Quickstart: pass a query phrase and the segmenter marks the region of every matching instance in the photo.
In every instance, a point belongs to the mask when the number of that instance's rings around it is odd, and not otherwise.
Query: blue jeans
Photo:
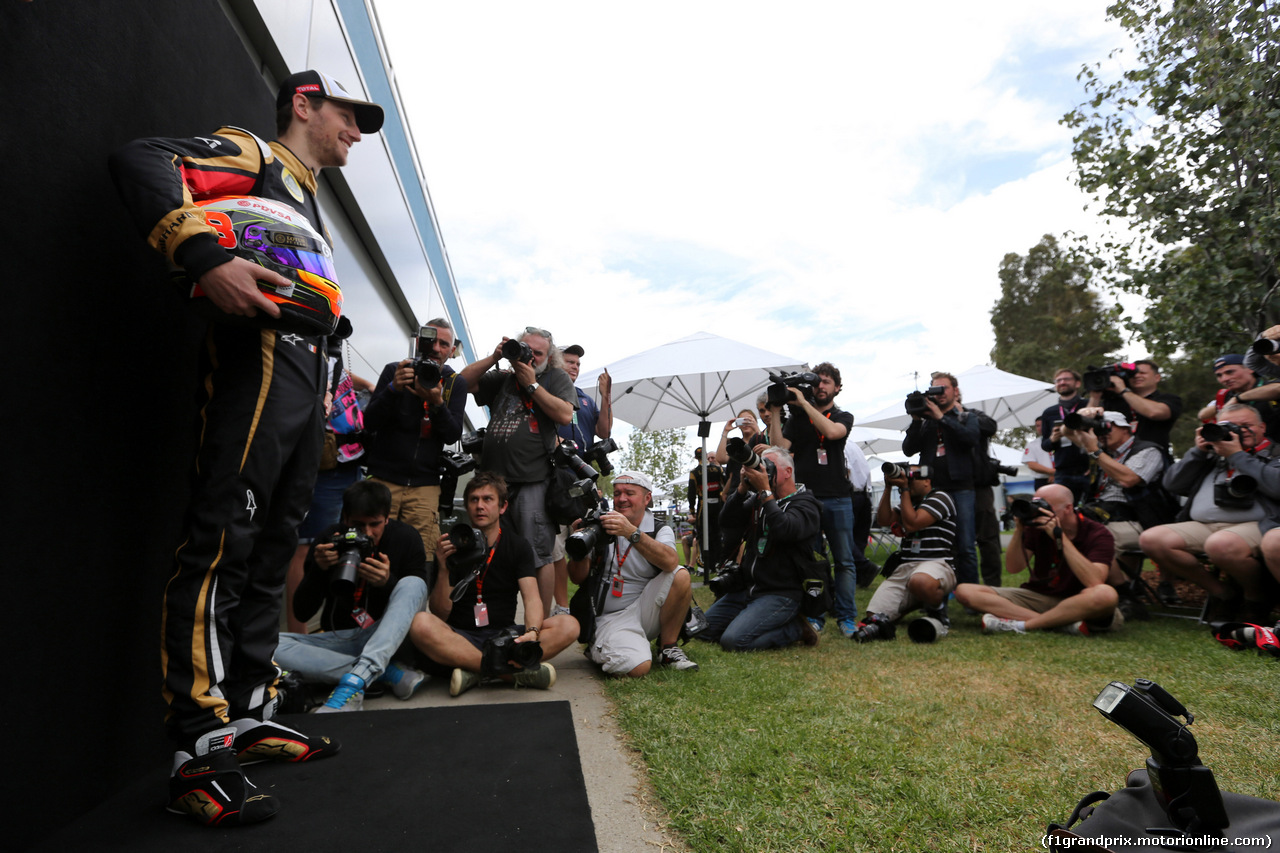
[[[857,607],[855,598],[857,589],[857,570],[854,557],[854,520],[852,499],[846,496],[818,498],[822,504],[822,533],[815,542],[814,550],[822,554],[822,536],[825,536],[830,549],[834,573],[833,597],[836,620],[857,620]],[[826,617],[819,617],[821,623]]]
[[[799,600],[778,594],[765,594],[752,597],[746,591],[727,594],[716,601],[706,613],[708,627],[698,636],[711,641],[718,641],[725,651],[745,651],[783,647],[798,641],[801,636],[801,629],[797,621],[800,605]]]
[[[304,681],[335,684],[348,672],[355,674],[369,684],[384,672],[387,665],[407,634],[414,616],[421,608],[427,594],[426,582],[416,575],[400,578],[392,592],[385,612],[371,627],[342,629],[314,634],[281,633],[274,659],[282,669],[298,673]]]
[[[957,510],[957,535],[954,562],[957,583],[979,583],[977,554],[976,549],[976,526],[975,493],[973,489],[957,490],[947,492],[952,498]]]

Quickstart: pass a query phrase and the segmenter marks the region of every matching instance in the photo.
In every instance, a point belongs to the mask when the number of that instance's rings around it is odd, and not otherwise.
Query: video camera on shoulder
[[[1126,382],[1137,373],[1136,363],[1115,363],[1098,367],[1089,366],[1082,376],[1082,386],[1085,392],[1105,391],[1111,387],[1110,378],[1115,375]]]
[[[534,363],[534,354],[529,345],[522,341],[513,339],[509,339],[501,345],[501,356],[509,361],[513,365],[518,362],[529,364]]]
[[[426,389],[432,388],[439,384],[442,378],[442,374],[439,364],[431,358],[439,330],[431,326],[422,326],[413,340],[413,348],[412,363],[417,381]]]
[[[786,405],[792,403],[790,388],[799,389],[805,399],[812,403],[814,399],[813,386],[820,382],[819,376],[811,372],[786,372],[777,374],[769,373],[772,382],[767,388],[767,402],[769,406]]]
[[[905,397],[904,406],[906,414],[914,416],[923,415],[928,411],[927,401],[932,398],[935,402],[946,394],[946,386],[931,385],[924,391],[912,391]]]
[[[338,560],[331,568],[329,574],[330,590],[333,595],[338,596],[352,593],[358,581],[358,568],[361,562],[371,556],[374,550],[374,543],[356,527],[349,527],[333,533],[327,541],[335,547]]]

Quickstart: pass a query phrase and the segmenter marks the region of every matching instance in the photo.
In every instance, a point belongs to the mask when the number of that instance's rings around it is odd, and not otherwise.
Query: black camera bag
[[[1163,850],[1167,849],[1212,850],[1216,853],[1236,853],[1261,849],[1266,845],[1256,839],[1280,839],[1280,803],[1253,797],[1225,792],[1221,794],[1231,824],[1224,830],[1221,846],[1205,844],[1203,836],[1213,834],[1192,829],[1185,833],[1175,828],[1157,799],[1146,770],[1140,769],[1131,772],[1126,780],[1126,787],[1114,793],[1093,792],[1082,799],[1065,825],[1049,824],[1046,837],[1040,840],[1046,849],[1071,845],[1071,849],[1103,853],[1137,849]],[[1172,843],[1160,847],[1150,841],[1157,837],[1165,839],[1184,838],[1191,843],[1182,848]],[[1105,845],[1120,839],[1132,840],[1127,844],[1112,846]],[[1093,843],[1085,844],[1075,839],[1093,839]],[[1238,838],[1243,845],[1232,844]]]

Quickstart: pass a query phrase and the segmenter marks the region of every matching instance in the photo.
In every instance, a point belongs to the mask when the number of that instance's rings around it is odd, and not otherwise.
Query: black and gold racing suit
[[[164,601],[162,661],[169,733],[181,748],[233,718],[271,714],[277,670],[272,660],[276,646],[285,573],[296,546],[296,531],[309,506],[321,449],[326,365],[323,338],[215,321],[210,325],[202,354],[198,417],[198,448],[193,473],[192,494]],[[135,222],[151,246],[184,269],[191,281],[230,259],[194,201],[228,195],[255,195],[288,204],[306,215],[318,233],[325,233],[316,202],[316,177],[279,141],[267,144],[242,129],[223,128],[206,138],[136,140],[112,154],[110,165],[116,185]]]

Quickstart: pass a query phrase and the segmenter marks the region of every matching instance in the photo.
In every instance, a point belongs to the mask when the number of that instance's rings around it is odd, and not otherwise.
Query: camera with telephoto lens
[[[534,355],[529,345],[519,340],[509,339],[501,345],[501,356],[513,364],[519,362],[530,364],[534,363]]]
[[[768,475],[770,484],[775,483],[777,473],[775,464],[770,460],[762,457],[740,437],[730,437],[726,443],[726,451],[729,457],[730,461],[738,463],[745,470],[754,470],[763,468]]]
[[[1111,423],[1101,418],[1094,418],[1086,417],[1077,412],[1071,412],[1066,415],[1063,421],[1064,428],[1076,431],[1088,431],[1096,433],[1105,433],[1110,429]]]
[[[946,386],[931,385],[924,392],[918,391],[912,391],[906,397],[904,403],[905,412],[909,415],[923,415],[928,411],[927,400],[932,398],[935,402],[946,394]]]
[[[1196,741],[1188,729],[1195,719],[1180,702],[1159,685],[1147,679],[1138,678],[1132,686],[1113,680],[1099,694],[1092,704],[1107,719],[1123,728],[1151,749],[1151,756],[1145,762],[1156,798],[1173,824],[1182,831],[1219,830],[1231,824],[1222,797],[1211,769],[1201,764]]]
[[[710,578],[707,584],[717,600],[725,595],[747,589],[748,585],[747,579],[739,564],[731,560],[725,560],[717,567],[715,575]]]
[[[1201,437],[1208,442],[1229,441],[1233,435],[1237,441],[1243,442],[1243,431],[1240,425],[1225,421],[1214,423],[1205,423],[1200,430]]]
[[[1251,351],[1257,355],[1266,356],[1271,356],[1280,354],[1280,340],[1272,339],[1263,337],[1255,340],[1251,346]]]
[[[576,442],[566,440],[557,445],[551,453],[552,462],[556,467],[568,470],[575,479],[566,485],[554,477],[549,486],[555,493],[548,492],[548,513],[554,523],[567,524],[599,507],[596,484],[600,474],[576,453]]]
[[[602,551],[607,545],[607,537],[600,520],[601,510],[593,508],[583,515],[578,529],[567,536],[565,543],[565,553],[570,560],[577,561],[587,559],[592,553],[598,549]]]
[[[1016,498],[1010,503],[1009,515],[1025,524],[1032,522],[1043,517],[1043,512],[1053,513],[1052,508],[1045,499],[1034,498]]]
[[[462,576],[481,567],[487,558],[488,544],[483,532],[466,523],[458,523],[451,527],[448,534],[449,540],[456,551],[448,557],[451,579],[451,583],[457,584]]]
[[[438,385],[443,377],[439,364],[431,358],[438,333],[437,328],[430,326],[422,326],[414,340],[414,354],[412,358],[412,363],[416,379],[424,389],[429,389]]]
[[[1252,508],[1254,504],[1254,496],[1258,488],[1258,480],[1250,475],[1240,474],[1228,477],[1224,482],[1215,483],[1213,489],[1213,497],[1215,505],[1221,508],[1247,510]]]
[[[454,504],[459,476],[474,471],[477,466],[475,457],[455,451],[446,450],[441,453],[438,465],[440,494],[438,509],[441,519],[452,518],[454,513]]]
[[[515,642],[521,634],[520,627],[512,625],[486,640],[481,650],[482,657],[481,666],[482,674],[490,676],[515,673],[538,667],[544,654],[539,640],[533,640],[522,643]]]
[[[614,468],[608,459],[607,454],[618,450],[618,444],[611,438],[598,441],[588,450],[581,454],[581,458],[589,464],[594,463],[598,468],[601,475],[607,476],[613,472]]]
[[[874,613],[869,615],[867,621],[859,625],[852,638],[856,642],[860,643],[878,640],[892,640],[896,635],[896,624],[887,615]]]
[[[371,556],[374,550],[373,541],[353,526],[333,533],[327,542],[335,546],[338,560],[331,568],[329,574],[331,592],[336,596],[353,592],[358,580],[358,568],[361,562]]]
[[[1120,377],[1124,382],[1136,375],[1137,370],[1135,363],[1115,363],[1099,367],[1089,366],[1082,376],[1082,385],[1085,392],[1105,391],[1111,387],[1110,380],[1112,376]]]
[[[463,435],[460,443],[462,452],[478,457],[481,453],[483,449],[487,428],[481,427],[473,432]]]
[[[804,398],[811,403],[814,401],[813,386],[819,384],[820,379],[817,374],[810,372],[794,372],[790,373],[768,374],[772,381],[766,392],[768,405],[773,406],[789,404],[793,402],[789,389],[794,388],[799,389]]]
[[[882,472],[886,481],[892,479],[901,479],[916,480],[931,479],[930,467],[926,465],[920,465],[913,471],[908,467],[885,461],[882,465]]]

